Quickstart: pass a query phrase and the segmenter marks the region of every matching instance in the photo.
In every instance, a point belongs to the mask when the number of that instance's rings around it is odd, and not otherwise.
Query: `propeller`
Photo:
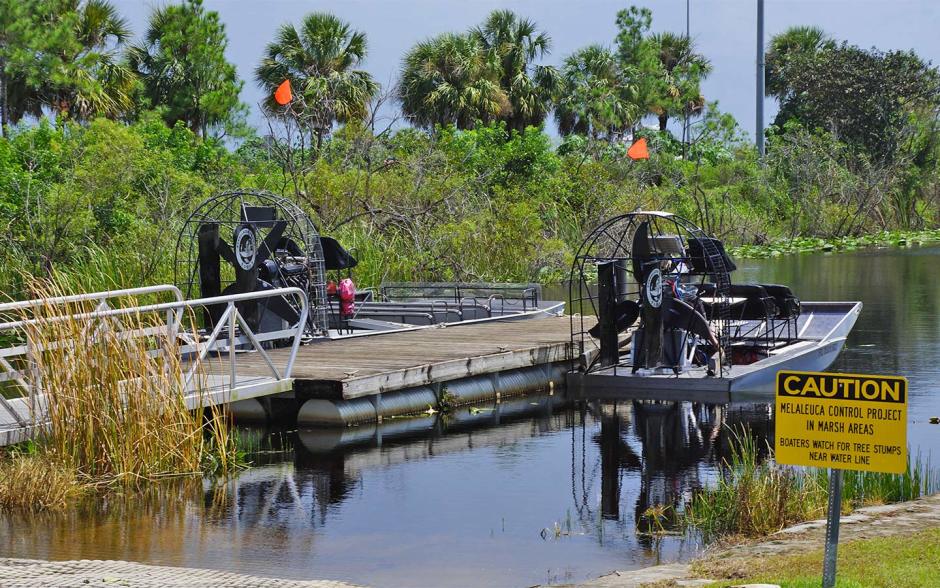
[[[259,270],[262,264],[273,255],[281,241],[288,224],[286,220],[270,221],[263,223],[252,222],[245,220],[234,229],[232,246],[219,235],[219,225],[214,223],[200,226],[200,245],[213,252],[232,266],[235,271],[235,280],[218,294],[225,295],[254,292],[258,290],[274,288],[270,284],[259,279]],[[291,324],[295,323],[299,318],[298,312],[283,297],[269,299],[262,303],[264,310],[269,311]],[[253,330],[257,327],[261,317],[258,302],[251,300],[237,303],[238,309]],[[258,227],[263,224],[270,224],[270,229],[260,242]],[[221,309],[212,313],[216,320],[221,314]],[[204,288],[203,295],[214,295]],[[201,274],[212,274],[211,268]],[[216,292],[218,287],[218,279],[215,283]],[[207,260],[201,260],[202,266]],[[206,277],[202,276],[204,285]]]

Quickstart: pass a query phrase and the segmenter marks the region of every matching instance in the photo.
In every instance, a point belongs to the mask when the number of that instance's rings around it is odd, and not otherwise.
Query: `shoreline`
[[[774,241],[764,245],[741,245],[728,247],[730,256],[742,259],[762,259],[802,253],[837,252],[850,252],[870,248],[909,248],[915,246],[922,246],[940,243],[940,228],[913,231],[897,230],[872,233],[857,237],[845,236],[836,238],[798,237]]]
[[[750,559],[809,553],[823,549],[826,523],[824,518],[794,525],[763,538],[734,545],[717,544],[706,549],[702,555],[688,562],[677,562],[633,570],[615,571],[592,580],[571,586],[590,588],[641,588],[647,585],[703,586],[731,578],[746,577]],[[855,540],[908,535],[918,531],[940,527],[940,493],[905,502],[859,508],[840,518],[840,546]]]

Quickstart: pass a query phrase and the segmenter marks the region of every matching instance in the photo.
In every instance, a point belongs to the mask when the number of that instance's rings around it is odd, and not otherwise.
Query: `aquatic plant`
[[[60,306],[45,305],[23,316],[34,320],[24,330],[24,336],[35,350],[35,377],[42,385],[47,425],[28,451],[14,451],[0,463],[0,471],[9,472],[0,491],[0,506],[16,506],[16,500],[4,500],[5,495],[20,495],[20,503],[41,509],[59,505],[71,495],[67,479],[75,485],[103,489],[118,487],[127,488],[163,478],[233,472],[238,466],[238,452],[224,410],[217,408],[187,408],[178,341],[158,328],[162,317],[134,314],[104,319],[81,316],[91,310],[86,302]],[[29,288],[44,300],[61,295],[62,289],[53,283],[33,281]],[[49,490],[36,480],[44,474],[57,480]]]
[[[71,500],[81,495],[87,487],[78,480],[76,469],[47,452],[37,452],[31,446],[9,453],[0,460],[0,509],[7,510],[14,509],[32,511],[38,511],[63,507]]]
[[[769,457],[762,459],[756,441],[750,433],[743,429],[731,431],[731,457],[722,462],[717,483],[695,493],[683,514],[685,526],[701,531],[708,538],[737,535],[752,537],[768,535],[791,525],[825,516],[827,506],[829,471],[824,469],[783,466],[773,462],[773,449],[769,447]],[[842,512],[846,513],[857,507],[910,500],[940,490],[940,473],[918,455],[903,474],[888,474],[847,470],[843,472]]]
[[[940,241],[940,229],[925,229],[927,230],[909,231],[900,230],[876,232],[868,235],[856,236],[845,236],[825,239],[817,237],[799,237],[787,240],[776,241],[762,245],[742,245],[729,248],[734,257],[758,259],[797,253],[847,251],[852,251],[868,247],[911,247],[917,245],[924,245]]]
[[[776,466],[771,460],[760,460],[756,440],[745,431],[731,430],[731,456],[721,464],[719,478],[716,484],[695,494],[685,511],[685,522],[708,536],[736,535],[755,536],[766,535],[798,522],[820,517],[826,508],[825,486],[820,486],[818,478],[802,476],[793,468]]]

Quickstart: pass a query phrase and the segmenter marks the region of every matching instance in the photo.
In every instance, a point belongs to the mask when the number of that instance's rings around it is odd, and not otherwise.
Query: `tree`
[[[498,64],[499,87],[509,100],[510,110],[499,117],[507,123],[510,129],[524,131],[527,126],[536,126],[542,123],[551,107],[551,99],[558,87],[558,72],[553,66],[531,65],[533,61],[548,54],[551,48],[551,39],[546,33],[537,31],[536,25],[532,20],[520,18],[510,10],[494,10],[481,26],[471,29],[470,36],[478,42],[481,50],[490,53],[494,62]]]
[[[811,130],[818,128],[828,130],[839,140],[862,150],[873,158],[889,160],[896,154],[911,114],[925,110],[935,114],[940,106],[940,73],[912,52],[865,50],[844,43],[838,46],[790,58],[788,67],[782,70],[781,87],[783,99],[774,125],[783,128],[789,121],[796,121]]]
[[[132,93],[135,80],[134,72],[119,60],[119,52],[130,36],[130,29],[126,20],[120,16],[114,6],[105,0],[64,0],[59,7],[64,20],[69,21],[74,37],[62,48],[57,65],[50,74],[49,86],[41,90],[43,102],[52,107],[58,114],[79,120],[86,120],[98,116],[115,118],[128,112],[133,106]]]
[[[238,79],[234,65],[226,60],[224,53],[228,43],[226,33],[217,13],[203,9],[202,0],[185,0],[182,4],[165,6],[155,9],[151,14],[143,43],[133,46],[128,52],[129,64],[143,79],[144,94],[153,106],[163,107],[165,123],[172,126],[179,120],[199,136],[206,137],[210,129],[232,123],[244,112],[245,106],[238,100],[243,83]]]
[[[25,116],[41,116],[44,108],[50,108],[58,117],[85,120],[98,116],[115,118],[127,113],[132,107],[132,91],[135,79],[132,71],[117,58],[130,33],[127,23],[107,0],[27,0],[23,3],[6,1],[0,3],[0,21],[3,31],[0,35],[0,110],[3,125],[17,122]]]
[[[578,134],[588,135],[595,140],[605,133],[609,141],[614,139],[615,134],[630,128],[642,114],[636,104],[628,98],[636,89],[625,80],[616,56],[609,50],[599,45],[592,45],[577,51],[565,59],[561,72],[561,83],[555,109],[555,116],[561,135]]]
[[[357,68],[367,55],[367,39],[365,33],[352,30],[348,24],[329,13],[311,13],[304,18],[299,31],[291,24],[284,24],[276,33],[276,40],[266,47],[265,54],[255,73],[258,84],[265,89],[267,96],[263,106],[270,112],[293,116],[302,127],[308,129],[316,137],[317,153],[321,149],[323,139],[332,129],[334,124],[364,119],[368,113],[368,105],[380,88],[368,72]],[[278,105],[273,98],[274,91],[284,80],[289,80],[296,94],[295,101],[286,109]]]
[[[487,123],[502,117],[508,117],[513,110],[509,98],[499,83],[499,64],[495,63],[494,54],[483,50],[480,42],[474,35],[446,33],[419,43],[405,55],[398,94],[403,111],[416,125],[427,128],[452,124],[461,129],[472,128],[477,121]]]
[[[670,117],[675,113],[700,114],[706,102],[700,91],[700,83],[711,71],[711,63],[707,58],[696,52],[693,40],[687,36],[669,33],[648,34],[652,23],[652,13],[649,9],[632,6],[618,13],[616,23],[618,28],[617,43],[617,54],[622,68],[631,71],[635,77],[636,101],[640,108],[657,116],[660,130],[665,131]]]
[[[649,9],[632,6],[617,13],[616,23],[618,30],[616,41],[616,52],[621,70],[629,73],[635,89],[633,99],[636,105],[644,112],[651,112],[659,101],[661,66],[657,47],[650,40],[647,34],[652,24],[652,13]]]
[[[836,44],[821,28],[812,26],[794,26],[779,34],[772,37],[766,54],[765,79],[766,83],[765,91],[768,96],[774,96],[781,101],[785,98],[787,90],[786,83],[789,67],[801,59],[815,54],[820,51],[834,48]]]
[[[696,52],[693,40],[687,36],[667,32],[652,35],[648,40],[655,49],[660,65],[658,70],[659,84],[651,109],[658,117],[660,130],[665,132],[671,113],[684,111],[690,115],[696,115],[702,112],[706,101],[700,91],[700,83],[711,72],[712,66],[707,58]]]

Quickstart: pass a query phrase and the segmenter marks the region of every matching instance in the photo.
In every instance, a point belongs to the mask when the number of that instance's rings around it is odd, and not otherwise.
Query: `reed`
[[[713,486],[696,493],[685,511],[686,523],[711,537],[732,535],[761,536],[777,531],[791,524],[819,517],[826,510],[825,486],[820,486],[818,478],[802,476],[792,468],[780,467],[768,460],[760,460],[756,440],[745,431],[732,430],[730,459],[723,462],[718,480]]]
[[[721,463],[719,479],[712,485],[696,492],[684,511],[683,518],[686,526],[700,531],[708,538],[732,536],[757,537],[773,533],[791,525],[825,516],[828,500],[829,471],[822,469],[784,466],[774,463],[772,447],[768,458],[762,460],[755,439],[745,430],[732,430],[730,458]],[[888,474],[852,471],[843,471],[843,513],[861,506],[890,503],[913,499],[940,490],[940,474],[918,455],[903,474]]]
[[[65,464],[44,452],[37,453],[25,451],[19,451],[0,459],[0,510],[15,510],[37,511],[61,508],[71,500],[84,493],[85,487],[78,479],[75,470],[69,464]]]
[[[43,499],[30,470],[71,472],[78,484],[96,488],[126,487],[169,477],[200,476],[207,472],[226,474],[238,467],[234,437],[230,435],[228,418],[221,409],[187,409],[177,340],[153,329],[160,324],[161,317],[136,314],[108,319],[84,319],[73,316],[91,310],[86,303],[63,307],[45,306],[29,313],[35,321],[24,333],[35,350],[35,367],[45,400],[48,427],[36,441],[34,453],[13,453],[1,466],[19,474],[8,481],[8,493],[22,496],[21,503],[53,506],[63,501]],[[53,284],[33,282],[29,288],[45,299],[60,295],[62,290]],[[0,496],[0,505],[16,506]]]

